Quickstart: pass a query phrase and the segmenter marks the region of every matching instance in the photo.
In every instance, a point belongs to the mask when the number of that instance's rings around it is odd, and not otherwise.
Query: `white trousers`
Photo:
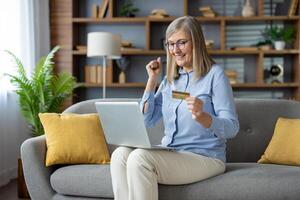
[[[125,147],[118,147],[113,153],[111,157],[111,173],[114,196],[115,200],[158,200],[158,183],[171,185],[192,183],[199,181],[224,173],[225,169],[225,164],[220,160],[203,156],[189,152],[179,152],[163,150],[154,150],[136,149]]]

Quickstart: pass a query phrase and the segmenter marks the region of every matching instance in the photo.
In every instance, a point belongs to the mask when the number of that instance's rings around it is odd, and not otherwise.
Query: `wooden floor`
[[[17,180],[12,180],[9,184],[4,186],[0,188],[0,200],[26,200],[22,198],[18,198],[17,191]]]

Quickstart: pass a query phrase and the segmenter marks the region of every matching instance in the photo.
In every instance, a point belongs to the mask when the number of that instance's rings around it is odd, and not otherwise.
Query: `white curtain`
[[[35,64],[40,57],[48,53],[50,44],[49,40],[49,4],[48,0],[10,0],[8,1],[0,1],[0,186],[4,185],[17,176],[17,160],[20,156],[20,146],[23,141],[29,137],[31,137],[27,124],[20,113],[18,102],[18,98],[9,82],[8,77],[2,75],[5,73],[14,73],[14,66],[10,58],[3,50],[9,50],[19,57],[25,67],[29,75],[34,68]]]

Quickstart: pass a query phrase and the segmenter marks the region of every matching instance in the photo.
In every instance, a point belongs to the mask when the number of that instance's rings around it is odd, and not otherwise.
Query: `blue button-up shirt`
[[[233,97],[233,93],[229,81],[222,68],[214,64],[210,71],[204,76],[197,80],[194,79],[192,71],[188,73],[181,69],[179,71],[179,78],[171,84],[164,78],[156,93],[153,91],[144,93],[141,103],[141,108],[143,108],[145,102],[148,101],[148,109],[144,114],[145,125],[148,127],[154,126],[162,116],[165,128],[162,140],[162,145],[174,148],[179,151],[189,151],[198,154],[219,159],[226,163],[226,139],[234,137],[237,133],[239,129],[239,124],[236,113]],[[172,90],[189,92],[191,96],[197,97],[203,101],[203,111],[209,113],[212,118],[212,123],[209,128],[205,128],[198,122],[192,119],[192,115],[189,111],[186,102],[182,100],[172,98]]]

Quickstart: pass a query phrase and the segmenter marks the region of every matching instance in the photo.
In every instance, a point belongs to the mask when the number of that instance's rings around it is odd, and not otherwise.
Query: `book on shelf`
[[[84,68],[84,82],[89,83],[90,83],[90,69],[88,65],[85,65]]]
[[[83,45],[76,45],[76,47],[75,47],[78,51],[82,52],[86,52],[87,50],[87,46]]]
[[[102,83],[103,79],[103,67],[100,65],[87,65],[84,67],[85,77],[84,82],[89,83]]]
[[[291,0],[290,3],[289,11],[288,12],[288,16],[292,16],[296,14],[296,12],[299,2],[299,0]]]
[[[92,6],[92,18],[97,18],[98,16],[98,5],[94,4]]]
[[[102,0],[102,2],[99,9],[98,18],[104,18],[106,13],[108,9],[109,4],[109,0]]]
[[[97,83],[97,70],[96,65],[91,65],[89,66],[90,70],[90,82],[93,83]]]

